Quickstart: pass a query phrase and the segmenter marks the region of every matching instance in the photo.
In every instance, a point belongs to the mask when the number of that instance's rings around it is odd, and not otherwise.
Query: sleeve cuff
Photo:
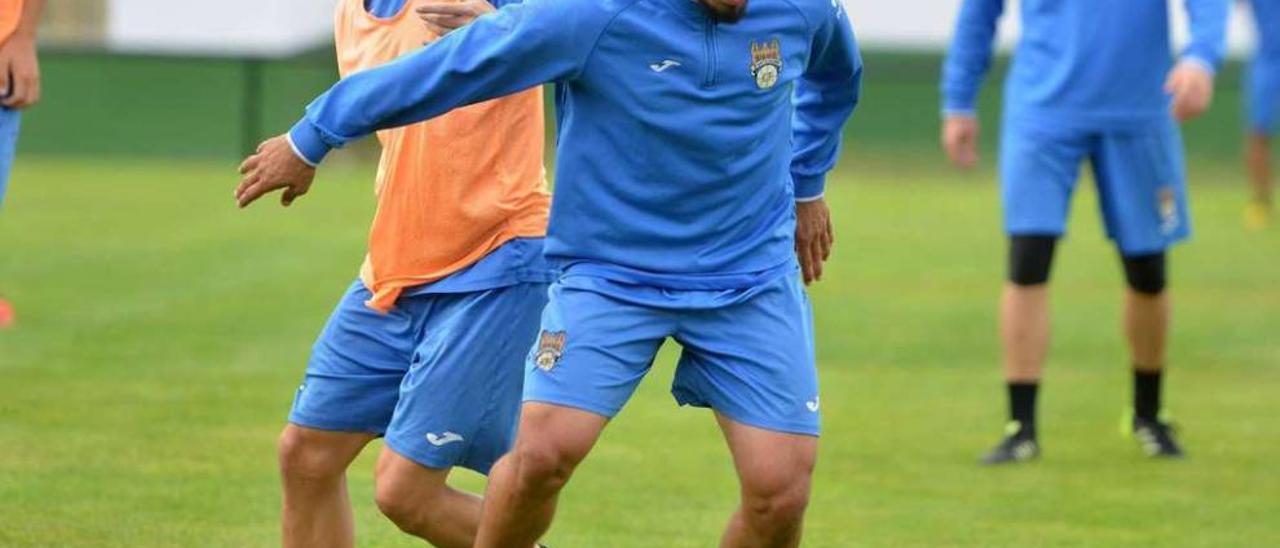
[[[972,107],[964,108],[960,108],[944,107],[941,113],[943,118],[953,118],[957,117],[966,118],[977,118],[977,113],[976,109]]]
[[[825,188],[825,174],[808,176],[792,173],[795,192],[795,201],[800,202],[813,201],[822,198]]]
[[[1216,75],[1217,69],[1216,63],[1199,55],[1193,54],[1185,54],[1180,58],[1179,63],[1187,63],[1199,66],[1205,70],[1211,75]]]
[[[288,133],[288,140],[295,154],[306,163],[314,167],[322,161],[332,147],[324,141],[319,131],[305,118],[295,124]]]

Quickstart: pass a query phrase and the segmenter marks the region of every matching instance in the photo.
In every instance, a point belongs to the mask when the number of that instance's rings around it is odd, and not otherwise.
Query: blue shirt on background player
[[[1173,62],[1170,53],[1169,6],[1167,1],[1072,0],[1025,0],[1020,2],[1021,33],[1005,85],[1005,116],[1084,128],[1133,127],[1166,118],[1170,101],[1163,87]],[[976,110],[979,88],[989,68],[997,22],[1004,11],[1006,0],[963,0],[955,27],[955,33],[942,74],[943,111],[947,113],[972,113]],[[1190,21],[1191,40],[1178,57],[1183,61],[1197,63],[1212,72],[1223,62],[1228,0],[1185,0]]]

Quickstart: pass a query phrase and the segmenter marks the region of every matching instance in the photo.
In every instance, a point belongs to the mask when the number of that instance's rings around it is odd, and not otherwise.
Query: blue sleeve
[[[1004,9],[1004,0],[964,0],[959,12],[951,45],[944,63],[941,82],[942,108],[944,113],[971,113],[975,111],[980,86],[991,65],[993,46],[998,20]]]
[[[433,118],[463,106],[514,93],[543,83],[572,78],[581,70],[608,19],[595,0],[529,0],[484,16],[418,51],[377,68],[355,73],[336,84],[308,106],[304,117],[289,131],[289,140],[300,157],[315,166],[332,149],[381,129],[403,126]]]
[[[826,174],[834,167],[838,159],[843,127],[859,101],[863,65],[858,46],[850,23],[841,3],[837,2],[828,9],[823,1],[823,17],[818,24],[808,65],[797,83],[793,97],[794,109],[793,126],[794,150],[791,166],[796,198],[799,202],[820,198],[824,191]]]
[[[1186,0],[1185,5],[1190,24],[1191,41],[1182,53],[1182,60],[1196,62],[1215,72],[1222,64],[1225,54],[1227,25],[1230,9],[1229,0]]]

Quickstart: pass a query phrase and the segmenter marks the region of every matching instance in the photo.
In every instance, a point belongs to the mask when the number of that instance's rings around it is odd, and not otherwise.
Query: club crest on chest
[[[752,59],[751,66],[751,72],[758,88],[763,89],[770,89],[778,83],[782,68],[782,59],[779,39],[773,39],[768,41],[759,42],[753,41],[750,46]]]

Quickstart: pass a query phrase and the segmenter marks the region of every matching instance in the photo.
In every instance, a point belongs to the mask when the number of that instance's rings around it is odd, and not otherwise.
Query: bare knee
[[[744,517],[759,528],[771,530],[781,530],[793,528],[801,522],[809,502],[809,486],[790,487],[770,492],[745,494],[743,504]]]
[[[299,428],[289,426],[282,434],[278,443],[278,458],[281,475],[287,484],[308,483],[330,481],[339,478],[343,475],[353,456],[346,447],[332,443]]]
[[[581,457],[544,443],[524,443],[518,445],[507,457],[508,461],[507,465],[514,471],[520,490],[528,493],[547,494],[558,493],[569,480]]]
[[[743,484],[742,503],[743,517],[757,529],[778,532],[788,531],[800,525],[809,502],[811,478],[814,463],[810,460],[802,462],[794,462],[782,469],[771,470]]]
[[[427,491],[398,488],[393,482],[379,480],[376,485],[375,502],[381,513],[396,525],[402,531],[412,534],[419,534],[432,528],[435,517],[439,512],[438,507],[444,489]]]
[[[547,404],[527,403],[523,406],[519,433],[514,447],[498,464],[515,478],[514,485],[522,494],[536,496],[551,496],[559,492],[568,481],[577,465],[586,457],[608,420],[602,416],[584,411]]]

